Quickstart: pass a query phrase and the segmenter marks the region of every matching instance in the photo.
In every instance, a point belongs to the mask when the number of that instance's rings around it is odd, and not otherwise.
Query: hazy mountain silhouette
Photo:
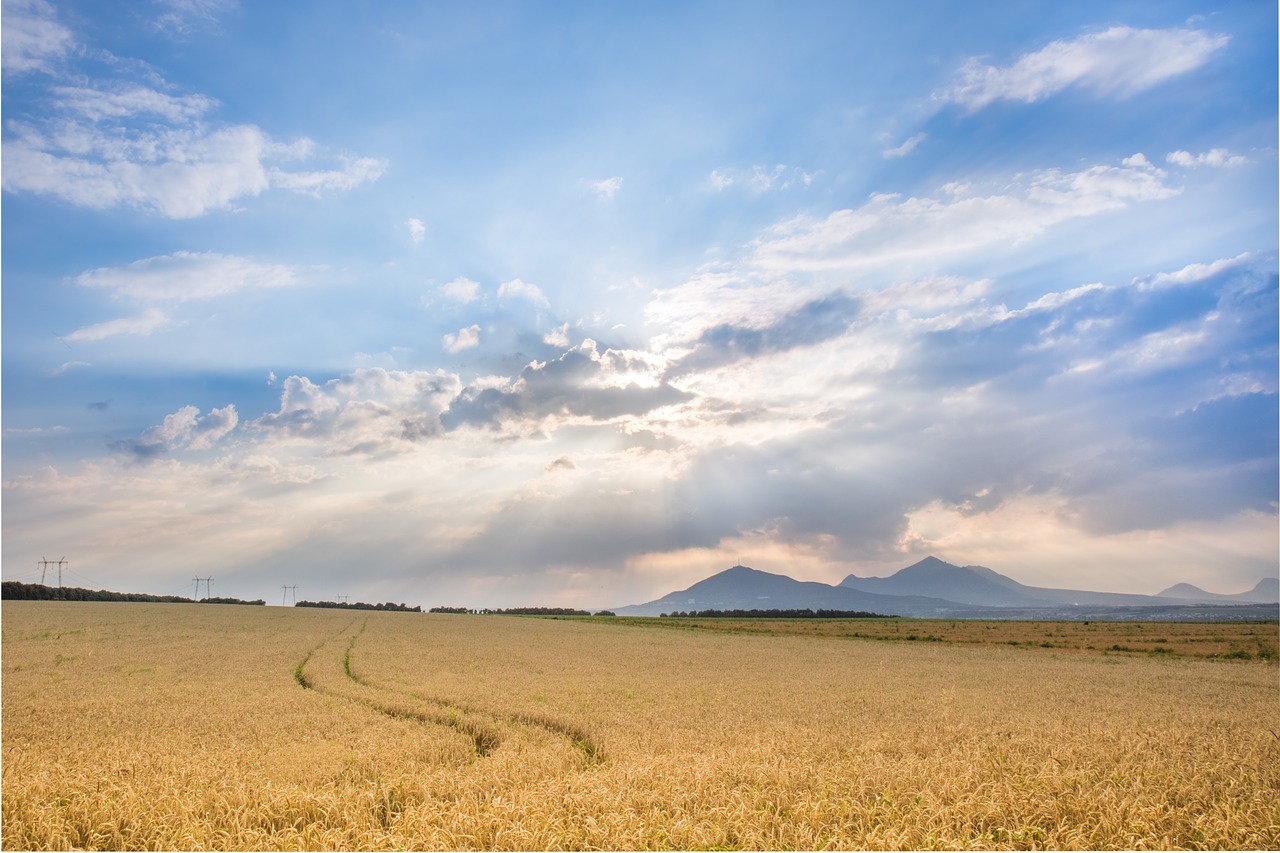
[[[1268,603],[1280,601],[1280,580],[1264,579],[1251,591],[1234,595],[1218,595],[1205,592],[1188,584],[1179,584],[1155,596],[1027,586],[982,566],[958,567],[931,556],[886,578],[860,578],[852,574],[839,585],[870,592],[901,595],[926,595],[982,607],[1033,607],[1071,605],[1120,607],[1131,606],[1156,606],[1186,603],[1192,601],[1203,603]]]
[[[1207,603],[1229,603],[1233,602],[1270,603],[1280,600],[1280,578],[1265,578],[1249,591],[1233,594],[1223,594],[1208,592],[1191,584],[1179,583],[1159,593],[1160,597],[1172,598]]]
[[[924,616],[950,612],[965,605],[932,597],[909,595],[883,595],[814,582],[800,582],[784,575],[774,574],[739,565],[702,580],[684,590],[673,592],[659,599],[643,604],[612,608],[619,616],[652,615],[681,611],[717,609],[806,609],[861,610],[887,615]]]
[[[801,581],[739,565],[656,600],[642,604],[613,608],[618,615],[657,615],[676,611],[746,609],[802,609],[863,610],[887,615],[961,617],[983,615],[996,618],[1015,611],[1043,611],[1073,608],[1184,608],[1189,605],[1269,604],[1280,602],[1280,579],[1266,578],[1248,592],[1228,595],[1209,593],[1189,584],[1177,584],[1155,596],[1027,586],[983,566],[958,567],[931,556],[884,578],[848,576],[837,586]]]

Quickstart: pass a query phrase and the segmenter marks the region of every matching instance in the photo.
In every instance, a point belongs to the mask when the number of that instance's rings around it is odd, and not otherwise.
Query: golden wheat
[[[622,623],[189,605],[5,602],[3,612],[3,846],[8,849],[1008,849],[1277,848],[1280,844],[1280,738],[1276,734],[1280,687],[1274,662],[1089,655],[1072,650],[641,628]]]

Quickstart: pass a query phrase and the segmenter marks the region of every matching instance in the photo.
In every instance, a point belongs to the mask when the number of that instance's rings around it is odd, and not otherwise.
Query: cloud
[[[562,349],[568,348],[570,344],[570,340],[567,334],[571,325],[567,322],[561,326],[554,329],[543,336],[542,340],[544,344]]]
[[[888,149],[883,152],[883,156],[888,159],[898,158],[903,157],[915,150],[915,148],[927,138],[927,134],[922,132],[913,136],[894,148]]]
[[[54,376],[59,376],[72,370],[91,367],[92,363],[76,360],[65,362],[61,364],[50,373]]]
[[[859,303],[844,293],[837,292],[807,303],[764,327],[737,326],[730,324],[720,324],[702,332],[690,353],[671,365],[667,373],[670,378],[696,371],[703,371],[744,359],[755,358],[821,342],[842,335],[858,313]]]
[[[124,444],[124,448],[141,458],[153,457],[165,451],[182,449],[193,450],[208,449],[235,429],[238,423],[238,415],[234,406],[230,404],[221,409],[212,409],[207,415],[201,416],[198,407],[187,406],[165,417],[161,424],[147,428],[136,442]]]
[[[316,447],[328,455],[355,453],[392,453],[408,451],[415,442],[440,434],[440,415],[462,388],[458,376],[442,371],[392,371],[368,367],[318,385],[303,376],[290,376],[283,382],[280,409],[250,422],[250,428],[268,441],[301,443]]]
[[[537,285],[527,283],[518,278],[500,284],[498,294],[500,300],[507,300],[518,299],[526,301],[540,308],[549,308],[549,303],[542,291]]]
[[[173,96],[154,89],[134,84],[125,84],[121,89],[112,91],[82,87],[59,86],[52,89],[55,104],[60,109],[89,121],[94,122],[148,115],[177,123],[191,122],[218,106],[215,99],[201,95]]]
[[[618,384],[614,381],[617,366],[627,363],[625,355],[610,350],[600,355],[595,341],[589,339],[550,362],[532,362],[524,368],[514,382],[497,386],[490,384],[467,386],[449,405],[440,421],[450,430],[465,426],[499,428],[507,424],[549,418],[585,419],[591,421],[603,421],[636,416],[690,399],[690,395],[663,382],[655,386],[642,385],[634,381]]]
[[[475,301],[479,296],[480,283],[464,277],[459,277],[447,283],[440,288],[441,295],[448,300],[462,304],[468,304]]]
[[[126,78],[128,63],[113,64],[120,77],[85,86],[80,75],[71,72],[48,88],[49,108],[38,117],[11,120],[5,127],[3,185],[4,191],[52,196],[88,209],[132,208],[176,219],[197,217],[215,210],[233,210],[235,201],[277,188],[314,196],[331,191],[346,191],[377,180],[386,169],[386,160],[327,152],[307,138],[281,144],[254,125],[221,125],[210,118],[218,101],[200,93],[172,94],[170,86],[151,72],[144,76],[145,83]],[[18,3],[17,24],[11,24],[7,5],[4,31],[6,68],[53,70],[44,59],[67,51],[69,42],[49,35],[60,31],[50,21],[46,4]],[[10,59],[10,41],[16,43]]]
[[[160,310],[151,309],[137,316],[109,321],[80,328],[64,336],[64,340],[71,342],[90,342],[118,336],[147,336],[168,324],[169,320]]]
[[[1207,166],[1215,168],[1232,167],[1243,165],[1247,163],[1248,159],[1240,155],[1232,155],[1224,148],[1216,148],[1198,155],[1193,155],[1188,151],[1180,150],[1169,153],[1166,157],[1166,161],[1172,164],[1188,168],[1195,168],[1199,166]]]
[[[753,194],[761,194],[771,191],[789,189],[796,186],[809,187],[816,175],[793,166],[778,164],[768,167],[757,164],[748,169],[742,170],[713,170],[709,177],[710,184],[718,191],[736,185],[744,187]]]
[[[0,30],[0,60],[5,75],[41,71],[52,74],[56,61],[70,52],[76,46],[72,32],[55,20],[55,8],[44,0],[3,0],[3,26]]]
[[[425,238],[426,234],[426,226],[422,219],[415,218],[409,218],[405,224],[409,231],[412,241],[416,244],[421,244]]]
[[[480,325],[474,325],[461,329],[455,334],[445,334],[442,339],[442,345],[445,351],[451,354],[455,354],[461,351],[478,346],[480,342]]]
[[[117,297],[124,297],[144,302],[180,302],[213,298],[246,289],[285,287],[297,284],[296,270],[288,265],[260,263],[246,258],[209,252],[197,253],[180,251],[173,254],[142,259],[121,267],[100,268],[82,273],[74,280],[81,286],[107,290]]]
[[[1136,29],[1119,25],[1101,32],[1087,34],[1076,39],[1054,41],[1038,51],[1021,56],[1009,66],[995,67],[971,58],[960,71],[955,87],[936,98],[944,102],[955,102],[974,112],[1000,99],[1032,104],[1072,87],[1082,87],[1104,97],[1128,97],[1200,67],[1229,42],[1229,38],[1192,29]]]
[[[186,36],[194,30],[216,26],[220,19],[238,8],[238,0],[155,0],[163,11],[156,20],[156,29],[178,36]]]
[[[850,270],[888,267],[901,262],[940,260],[947,256],[995,246],[1017,245],[1040,235],[1053,226],[1069,220],[1121,209],[1131,204],[1168,198],[1179,192],[1163,184],[1162,173],[1144,161],[1122,166],[1097,165],[1077,172],[1047,170],[1031,174],[987,196],[955,195],[947,199],[903,197],[895,194],[874,195],[862,208],[837,211],[818,221],[805,215],[777,225],[754,243],[756,264],[776,274],[786,270]]]
[[[621,187],[624,178],[615,176],[605,179],[589,181],[588,186],[591,191],[603,198],[612,199]]]

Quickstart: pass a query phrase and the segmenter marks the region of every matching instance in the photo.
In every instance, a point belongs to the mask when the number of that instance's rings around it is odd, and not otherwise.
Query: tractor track
[[[461,703],[412,691],[394,690],[360,675],[352,666],[352,657],[357,643],[369,624],[367,616],[356,631],[350,631],[357,620],[353,619],[338,632],[309,651],[295,667],[294,679],[302,688],[356,703],[392,719],[404,719],[427,725],[447,726],[470,740],[478,758],[487,757],[503,743],[503,737],[495,724],[505,723],[536,728],[567,739],[589,765],[604,761],[603,752],[590,735],[579,727],[554,718],[520,712],[502,714],[468,706]],[[348,640],[340,662],[346,680],[363,690],[372,692],[376,696],[360,696],[329,686],[322,686],[306,669],[324,648],[338,642],[346,636]]]

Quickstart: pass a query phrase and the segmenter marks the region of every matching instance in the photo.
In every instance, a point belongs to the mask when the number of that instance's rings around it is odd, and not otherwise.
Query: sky
[[[192,596],[195,577],[212,577],[211,594],[247,598],[388,601],[430,606],[603,608],[649,601],[739,563],[813,582],[889,574],[930,554],[1041,586],[1153,594],[1179,581],[1230,594],[1278,573],[1277,10],[1275,2],[914,2],[732,2],[238,3],[233,0],[4,0],[2,16],[2,566],[5,580],[40,581],[42,560],[67,559],[64,585]]]

